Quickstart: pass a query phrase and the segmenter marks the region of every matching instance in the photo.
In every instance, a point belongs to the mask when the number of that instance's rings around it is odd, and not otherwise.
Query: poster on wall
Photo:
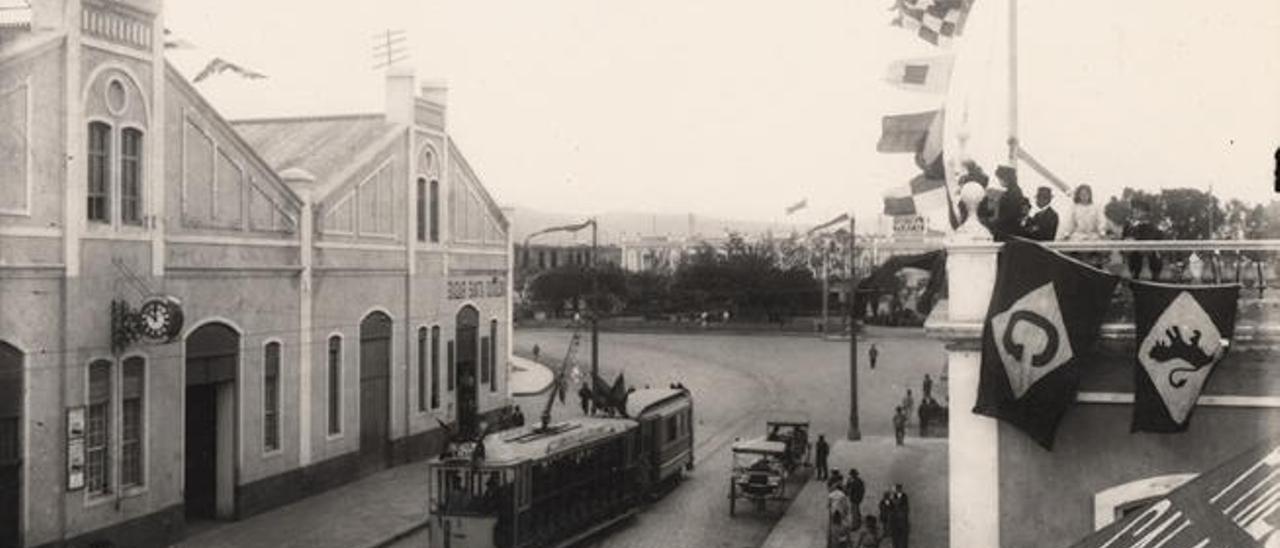
[[[67,410],[67,490],[77,490],[84,487],[85,439],[85,407],[74,407]]]

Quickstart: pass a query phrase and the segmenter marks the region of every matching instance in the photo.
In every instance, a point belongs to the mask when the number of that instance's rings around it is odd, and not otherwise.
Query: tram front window
[[[502,510],[510,507],[513,493],[511,471],[506,469],[473,468],[468,466],[440,467],[435,469],[434,486],[434,499],[439,506],[439,513],[446,515],[494,515]]]

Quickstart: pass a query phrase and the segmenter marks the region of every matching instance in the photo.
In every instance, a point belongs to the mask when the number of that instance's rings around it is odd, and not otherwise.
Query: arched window
[[[109,223],[108,208],[110,196],[110,165],[111,125],[96,121],[89,124],[88,131],[87,210],[87,219],[94,222]]]
[[[110,450],[112,383],[112,363],[107,360],[96,360],[89,365],[89,385],[86,414],[85,457],[85,483],[87,492],[91,494],[105,494],[110,492]]]
[[[416,228],[417,240],[421,242],[426,242],[427,225],[426,180],[421,178],[417,180],[416,191],[416,205],[417,209]]]
[[[145,437],[145,358],[134,356],[124,360],[122,367],[121,402],[122,409],[121,418],[121,462],[120,483],[123,487],[140,486],[145,483],[144,465]]]
[[[264,348],[263,377],[263,444],[264,452],[270,452],[280,449],[280,378],[281,344],[277,342],[270,342]]]
[[[430,241],[434,243],[439,241],[439,228],[440,224],[439,215],[440,209],[439,184],[437,180],[430,181],[429,202],[430,224]]]
[[[342,340],[339,335],[329,337],[328,350],[328,434],[333,435],[341,433],[341,398]]]
[[[428,381],[428,373],[427,369],[428,351],[427,345],[428,335],[428,331],[426,327],[419,327],[417,335],[417,362],[418,384],[418,411],[427,411]]]
[[[430,364],[431,370],[431,409],[438,409],[440,405],[439,389],[440,351],[440,326],[433,326],[431,330],[431,343],[430,341],[431,360]]]
[[[490,392],[496,392],[497,388],[497,365],[500,360],[498,356],[497,332],[498,324],[497,320],[491,320],[490,325],[490,334],[488,339],[491,371],[489,376],[490,380]]]
[[[139,225],[143,222],[141,195],[142,181],[143,135],[141,131],[135,128],[125,128],[121,134],[121,167],[120,171],[121,223]]]

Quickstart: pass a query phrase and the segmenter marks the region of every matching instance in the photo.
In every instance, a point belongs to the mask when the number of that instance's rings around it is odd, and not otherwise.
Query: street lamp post
[[[588,312],[591,328],[591,368],[593,383],[598,373],[599,350],[598,345],[598,304],[599,297],[597,259],[598,236],[597,223],[595,217],[578,224],[552,227],[531,233],[524,239],[526,250],[530,240],[535,236],[555,232],[566,232],[575,233],[590,225],[592,237],[590,256],[588,263],[591,279],[591,295]]]
[[[814,233],[840,224],[847,220],[849,224],[849,291],[846,305],[849,319],[850,341],[849,373],[850,377],[850,411],[847,438],[854,441],[861,439],[858,410],[858,385],[857,368],[858,360],[857,321],[854,304],[856,292],[856,235],[855,231],[856,227],[854,215],[846,213],[813,228],[808,231],[810,235]],[[824,248],[824,280],[823,291],[827,291],[825,252]],[[824,325],[826,315],[824,305]],[[824,293],[824,304],[827,296]]]

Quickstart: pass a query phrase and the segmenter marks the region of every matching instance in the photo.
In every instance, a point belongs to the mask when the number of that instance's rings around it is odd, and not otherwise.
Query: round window
[[[108,109],[115,115],[119,115],[124,111],[127,106],[127,94],[124,86],[120,80],[111,80],[107,87],[106,97]]]

